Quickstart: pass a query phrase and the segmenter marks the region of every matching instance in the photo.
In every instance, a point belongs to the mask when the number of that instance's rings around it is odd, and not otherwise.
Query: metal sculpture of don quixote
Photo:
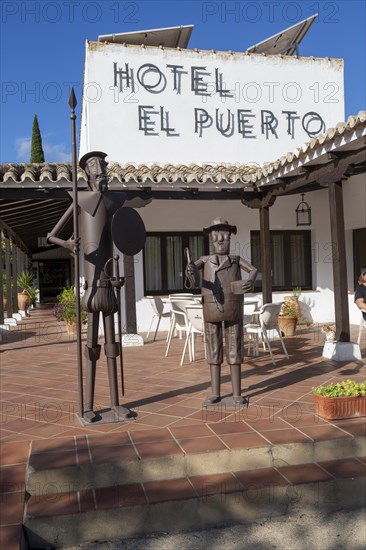
[[[145,245],[146,233],[142,219],[136,211],[126,205],[126,193],[108,191],[106,153],[95,151],[87,153],[80,159],[79,164],[87,175],[88,189],[77,191],[75,131],[75,112],[76,100],[72,89],[69,102],[71,109],[73,153],[73,193],[69,192],[73,202],[47,237],[50,242],[67,248],[73,251],[75,258],[75,287],[77,298],[77,307],[79,311],[78,338],[79,404],[80,411],[79,416],[82,423],[126,421],[134,416],[129,409],[120,404],[119,397],[118,370],[121,376],[122,395],[124,395],[123,362],[122,355],[121,334],[120,289],[125,283],[125,278],[119,276],[119,255],[113,255],[113,244],[121,253],[131,256],[137,254]],[[98,342],[99,319],[102,314],[104,333],[104,351],[107,361],[110,401],[110,409],[99,411],[94,410],[95,383],[97,363],[101,354],[101,346]],[[86,360],[85,401],[84,407],[84,390],[81,345],[80,296],[78,285],[80,279],[79,268],[79,256],[83,261],[85,283],[81,306],[88,314],[87,337],[84,353]],[[58,237],[64,225],[74,213],[74,226],[73,235],[67,240]],[[115,313],[118,313],[118,341],[115,335]],[[119,362],[120,369],[116,368]]]
[[[241,406],[245,403],[241,393],[241,365],[243,361],[243,294],[252,291],[257,272],[256,268],[239,256],[230,255],[230,234],[236,234],[237,228],[224,219],[219,217],[212,221],[211,225],[203,230],[210,238],[210,255],[202,257],[193,262],[186,248],[187,261],[186,274],[188,288],[199,285],[199,271],[203,270],[202,292],[203,312],[207,359],[210,369],[212,394],[204,401],[204,406],[209,406],[221,402],[227,406]],[[221,399],[221,365],[223,361],[223,338],[225,334],[226,359],[230,369],[233,395]],[[248,279],[242,280],[241,269],[248,273]]]

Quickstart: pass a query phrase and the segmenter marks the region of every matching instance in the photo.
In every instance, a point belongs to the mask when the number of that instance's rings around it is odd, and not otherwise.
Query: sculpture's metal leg
[[[107,360],[111,407],[115,412],[117,419],[125,419],[131,415],[131,412],[126,408],[119,404],[118,392],[117,369],[117,363],[116,359],[120,353],[120,347],[119,343],[115,341],[114,316],[113,314],[103,314],[105,337],[105,352]]]
[[[210,364],[211,382],[212,391],[212,395],[207,397],[205,400],[206,404],[216,403],[221,400],[220,393],[220,385],[221,369],[221,365],[215,364]]]
[[[239,364],[232,364],[234,365],[230,365],[231,377],[233,392],[233,399],[234,403],[243,404],[244,400],[242,396],[241,395],[241,365]]]
[[[86,365],[86,398],[84,415],[84,419],[88,422],[93,422],[96,417],[95,413],[93,412],[95,384],[96,366],[98,360],[100,356],[101,347],[98,343],[98,333],[99,313],[88,313],[87,345],[86,343],[84,354],[87,360]]]

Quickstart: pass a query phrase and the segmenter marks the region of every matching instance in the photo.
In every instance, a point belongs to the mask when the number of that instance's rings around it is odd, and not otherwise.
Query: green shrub
[[[345,380],[347,381],[340,382],[326,386],[320,386],[311,388],[313,392],[326,397],[336,397],[359,396],[366,396],[366,381],[359,383],[357,383],[351,380]]]
[[[57,297],[58,303],[54,307],[53,313],[56,318],[60,321],[64,321],[70,323],[76,323],[76,296],[73,287],[65,287],[62,291]],[[81,321],[84,325],[87,321],[87,313],[81,309]]]

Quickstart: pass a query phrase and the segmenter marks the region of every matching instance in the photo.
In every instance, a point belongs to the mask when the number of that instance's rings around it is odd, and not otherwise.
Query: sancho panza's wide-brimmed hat
[[[234,234],[238,233],[237,232],[237,227],[229,224],[228,221],[221,217],[217,217],[212,221],[210,226],[206,228],[202,228],[204,233],[209,233],[214,230],[224,230],[229,231]]]
[[[79,161],[79,165],[84,171],[85,169],[87,160],[88,160],[93,157],[98,157],[104,160],[107,155],[106,153],[99,151],[93,151],[83,155]]]

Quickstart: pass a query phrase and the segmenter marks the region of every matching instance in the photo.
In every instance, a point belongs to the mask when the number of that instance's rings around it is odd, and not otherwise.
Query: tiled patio
[[[242,370],[243,393],[249,401],[245,409],[202,408],[202,403],[209,390],[209,372],[204,358],[202,342],[198,342],[195,363],[179,365],[184,340],[174,339],[169,356],[165,358],[165,334],[160,334],[156,342],[147,341],[143,347],[124,347],[125,386],[126,394],[123,402],[138,415],[131,422],[81,426],[76,415],[78,408],[78,391],[76,361],[76,343],[46,309],[35,309],[30,316],[4,337],[0,357],[1,369],[2,426],[1,471],[3,504],[1,518],[1,542],[4,548],[17,548],[23,511],[26,466],[31,452],[31,466],[35,471],[51,463],[53,468],[101,463],[107,455],[111,461],[120,459],[132,461],[165,456],[181,456],[195,453],[254,448],[286,443],[299,443],[350,438],[365,435],[365,418],[328,422],[315,415],[311,387],[340,379],[350,378],[360,381],[366,378],[365,362],[336,363],[321,357],[324,338],[319,327],[300,327],[295,337],[286,339],[290,360],[286,360],[278,343],[274,343],[276,366],[272,364],[268,354],[261,350],[259,358],[246,358]],[[97,408],[107,408],[109,403],[105,361],[103,353],[97,370],[96,397]],[[223,365],[223,395],[231,393],[229,367]],[[144,494],[155,494],[154,483],[150,481],[149,490]],[[102,501],[108,491],[101,488],[99,497]],[[360,346],[365,357],[365,339]],[[353,340],[358,328],[353,327]],[[163,483],[159,482],[160,490],[164,490]]]

